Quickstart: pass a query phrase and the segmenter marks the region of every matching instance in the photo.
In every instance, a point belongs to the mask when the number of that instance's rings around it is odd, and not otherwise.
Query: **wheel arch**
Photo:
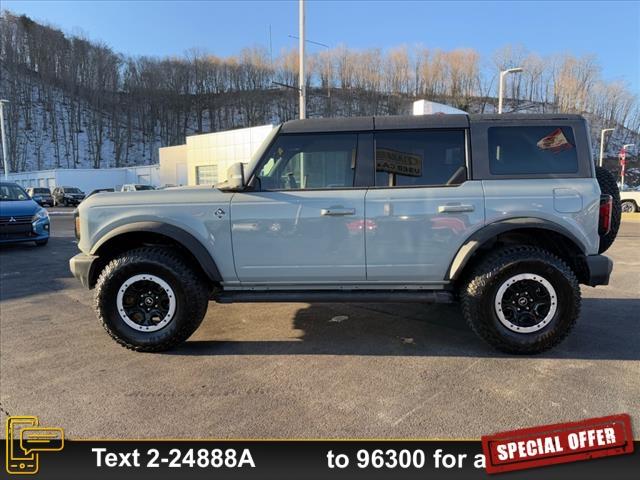
[[[472,234],[458,250],[449,267],[447,280],[455,283],[463,277],[466,272],[484,252],[497,244],[520,243],[544,247],[567,261],[580,279],[584,278],[586,266],[584,260],[587,250],[580,240],[565,228],[549,221],[537,218],[520,217],[495,222],[485,226]]]
[[[144,245],[157,245],[177,248],[197,270],[212,282],[220,283],[222,278],[214,259],[204,245],[190,233],[179,227],[160,222],[146,221],[122,225],[112,230],[100,238],[93,246],[90,253],[98,257],[98,260],[90,273],[89,280],[91,286],[95,285],[97,277],[104,266],[115,256],[125,251]]]

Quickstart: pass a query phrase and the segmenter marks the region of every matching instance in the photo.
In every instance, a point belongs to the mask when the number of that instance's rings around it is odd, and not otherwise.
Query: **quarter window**
[[[578,169],[578,163],[575,140],[572,129],[568,127],[548,126],[528,126],[524,127],[489,127],[488,132],[489,158],[490,170],[493,175],[549,174],[563,174],[576,173]]]
[[[463,130],[422,130],[420,131],[397,131],[379,132],[375,134],[376,152],[376,186],[423,186],[456,185],[466,181],[465,154],[465,136]]]
[[[357,134],[306,134],[284,135],[279,136],[263,159],[256,175],[260,182],[261,190],[325,189],[330,188],[348,188],[353,187],[357,144]]]

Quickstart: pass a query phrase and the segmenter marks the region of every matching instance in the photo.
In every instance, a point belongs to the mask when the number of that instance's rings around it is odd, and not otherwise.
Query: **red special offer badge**
[[[556,424],[504,432],[482,437],[482,446],[486,461],[486,471],[491,474],[590,459],[607,456],[633,453],[634,448],[630,417],[627,413],[611,416],[584,420],[576,422]]]

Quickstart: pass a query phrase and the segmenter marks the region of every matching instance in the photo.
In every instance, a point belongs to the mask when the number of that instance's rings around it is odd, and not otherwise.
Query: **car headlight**
[[[34,215],[32,219],[32,222],[41,221],[39,220],[49,219],[49,215],[47,210],[43,208],[40,208]]]

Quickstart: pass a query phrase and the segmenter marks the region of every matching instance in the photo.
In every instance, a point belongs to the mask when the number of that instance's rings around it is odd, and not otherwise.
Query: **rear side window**
[[[375,133],[376,175],[376,186],[423,186],[456,185],[466,181],[465,156],[465,136],[463,130],[416,130],[414,131],[384,131]]]
[[[491,174],[498,175],[543,174],[569,174],[578,172],[578,161],[574,136],[571,127],[537,126],[524,126],[522,127],[489,127],[488,132],[489,160]]]

